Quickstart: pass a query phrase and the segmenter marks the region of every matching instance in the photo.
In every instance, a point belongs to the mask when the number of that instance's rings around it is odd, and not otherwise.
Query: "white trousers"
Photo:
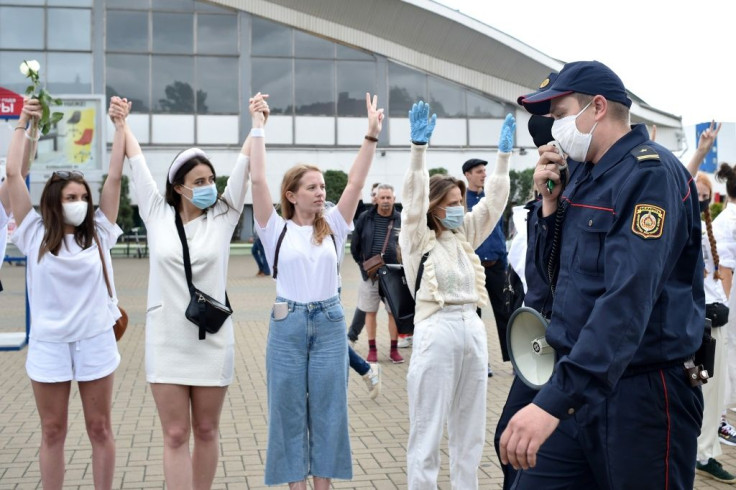
[[[410,424],[407,458],[409,490],[436,490],[440,464],[440,446],[445,424],[448,428],[451,484],[453,490],[476,490],[478,486],[477,472],[481,459],[485,441],[487,376],[488,353],[485,326],[476,313],[474,305],[446,307],[415,325],[412,355],[407,377]]]
[[[698,438],[697,460],[720,457],[722,451],[718,435],[722,411],[725,409],[725,405],[728,365],[726,361],[727,343],[728,334],[725,326],[711,329],[711,335],[716,341],[715,357],[713,378],[701,387],[704,400],[704,410],[700,436]]]

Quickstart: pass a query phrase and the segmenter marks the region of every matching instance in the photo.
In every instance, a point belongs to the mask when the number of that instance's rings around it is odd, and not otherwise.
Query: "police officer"
[[[554,284],[555,296],[546,340],[555,349],[558,359],[551,379],[525,408],[512,417],[500,441],[502,461],[521,469],[512,488],[692,489],[696,444],[703,408],[700,388],[691,383],[684,369],[702,343],[704,317],[703,265],[700,247],[701,234],[696,186],[682,164],[667,149],[651,141],[644,125],[629,126],[630,99],[619,77],[599,61],[567,63],[549,88],[524,97],[520,103],[532,114],[551,114],[555,120],[551,132],[569,158],[583,163],[573,171],[562,195],[558,167],[564,157],[544,146],[534,174],[535,187],[544,197],[536,232],[536,264],[543,276]]]

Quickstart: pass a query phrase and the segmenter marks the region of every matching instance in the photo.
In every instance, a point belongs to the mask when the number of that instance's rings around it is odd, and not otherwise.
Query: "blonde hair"
[[[716,240],[715,240],[712,228],[712,220],[709,206],[703,211],[704,219],[706,226],[706,230],[714,263],[713,277],[715,281],[721,279],[719,271],[719,256],[717,251]],[[701,184],[707,188],[711,197],[713,193],[712,185],[708,177],[702,173],[698,173],[696,177],[696,182]],[[707,276],[708,271],[704,271],[704,275]]]
[[[299,190],[303,176],[308,172],[313,171],[323,173],[318,167],[308,164],[297,164],[285,173],[282,181],[281,190],[281,207],[282,217],[287,220],[292,218],[295,213],[295,207],[293,203],[287,199],[287,192],[295,193]],[[313,241],[319,246],[325,237],[331,235],[332,231],[324,217],[323,212],[319,212],[315,217],[313,225]]]

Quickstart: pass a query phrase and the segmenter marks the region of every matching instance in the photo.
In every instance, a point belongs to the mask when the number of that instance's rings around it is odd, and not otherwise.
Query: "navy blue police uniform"
[[[690,384],[683,365],[700,347],[704,326],[704,300],[700,221],[695,182],[680,161],[666,149],[650,141],[645,126],[639,124],[615,143],[595,165],[589,162],[575,168],[559,204],[566,208],[561,231],[559,267],[551,318],[546,335],[558,358],[552,378],[536,395],[532,402],[562,421],[539,451],[536,467],[519,472],[512,488],[519,489],[692,489],[694,478],[694,466],[703,405],[701,389]],[[543,277],[551,254],[555,214],[538,219],[535,250],[537,267]]]

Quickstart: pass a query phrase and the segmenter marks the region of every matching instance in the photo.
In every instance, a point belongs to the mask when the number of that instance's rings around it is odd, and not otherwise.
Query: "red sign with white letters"
[[[4,88],[0,86],[0,118],[18,118],[22,112],[23,104],[23,98],[21,95]]]

